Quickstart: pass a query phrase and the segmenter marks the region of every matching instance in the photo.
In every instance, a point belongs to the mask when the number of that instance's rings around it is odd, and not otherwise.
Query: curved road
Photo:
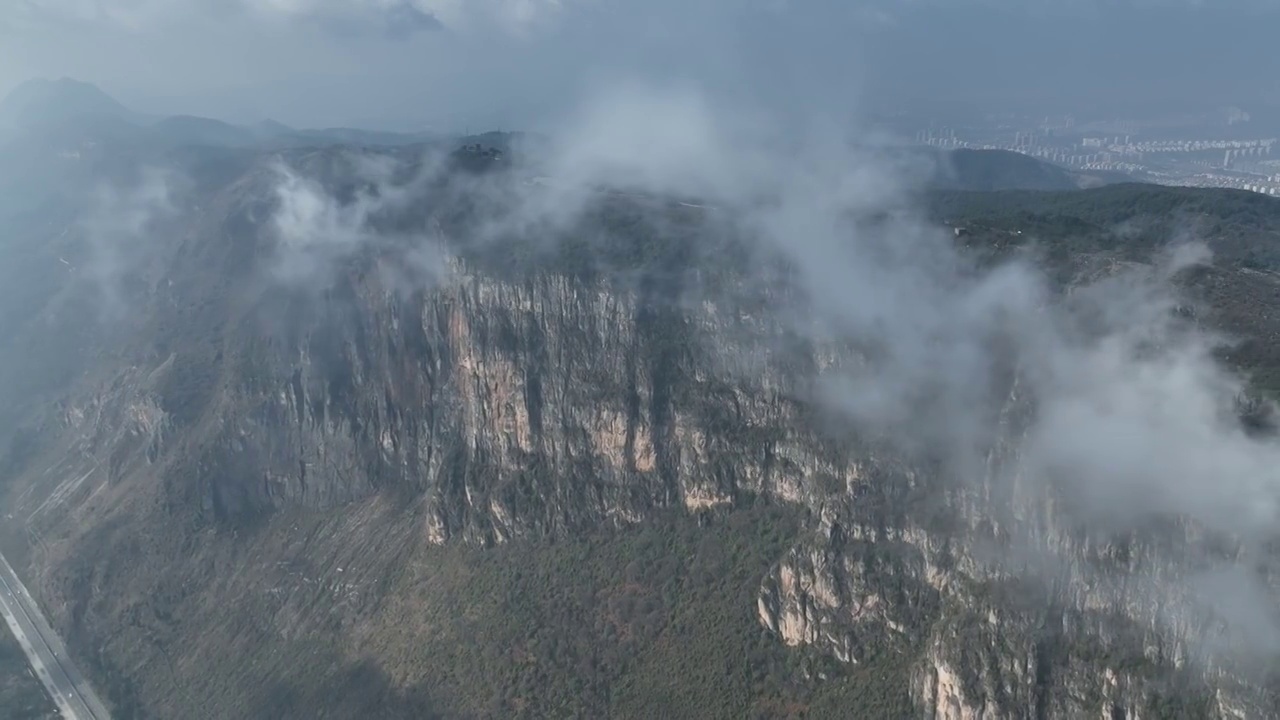
[[[24,649],[33,668],[54,699],[63,717],[73,720],[109,720],[109,713],[71,661],[62,642],[45,619],[38,606],[17,577],[7,560],[0,556],[0,609],[8,626]]]

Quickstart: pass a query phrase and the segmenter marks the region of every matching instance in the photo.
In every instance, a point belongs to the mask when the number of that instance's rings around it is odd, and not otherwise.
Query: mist
[[[1280,486],[1280,444],[1247,436],[1232,408],[1244,385],[1212,357],[1226,340],[1175,315],[1181,298],[1172,281],[1181,270],[1211,261],[1206,247],[1192,239],[1169,238],[1170,248],[1152,265],[1134,266],[1056,297],[1042,268],[1025,256],[982,269],[958,249],[947,229],[930,226],[911,196],[911,169],[831,134],[810,136],[801,146],[771,145],[735,106],[722,110],[705,96],[651,90],[604,98],[568,127],[555,177],[580,186],[622,184],[645,192],[703,199],[736,213],[743,228],[799,271],[807,301],[818,322],[794,329],[812,335],[815,325],[865,350],[860,360],[828,379],[841,388],[836,405],[866,431],[910,445],[944,446],[954,462],[987,452],[997,416],[1008,403],[1011,379],[1036,408],[1024,459],[1028,473],[1058,476],[1096,501],[1095,510],[1126,526],[1163,511],[1186,514],[1215,530],[1264,535],[1276,520],[1274,505]],[[879,212],[887,219],[869,227],[856,222]],[[562,196],[557,207],[574,207]]]
[[[1215,261],[1190,220],[1147,262],[1117,262],[1063,287],[1034,243],[992,261],[962,249],[952,231],[928,219],[923,161],[903,154],[871,118],[887,101],[1006,98],[1078,104],[1140,85],[1149,99],[1187,90],[1119,32],[1105,52],[1046,78],[1076,41],[1070,32],[1094,26],[1109,8],[1072,9],[1050,4],[999,33],[986,20],[1008,14],[1008,3],[942,11],[932,4],[861,3],[846,13],[828,4],[751,3],[749,11],[727,13],[715,2],[659,3],[646,12],[603,4],[494,2],[466,5],[444,2],[271,2],[253,9],[137,3],[111,14],[100,4],[26,4],[20,47],[0,41],[0,60],[21,54],[21,68],[74,72],[103,57],[100,76],[129,89],[140,57],[187,57],[177,45],[190,39],[191,78],[164,72],[125,91],[131,97],[237,119],[276,117],[307,127],[374,119],[400,128],[492,122],[547,129],[546,140],[475,171],[440,147],[262,152],[249,162],[254,183],[198,200],[244,224],[207,228],[180,163],[157,163],[89,194],[76,227],[85,252],[64,261],[95,295],[99,323],[110,329],[138,316],[168,254],[188,231],[246,247],[258,296],[225,303],[237,312],[288,295],[316,300],[337,284],[371,268],[383,290],[409,302],[459,281],[460,250],[525,248],[551,257],[566,238],[585,243],[626,242],[590,220],[606,197],[695,213],[715,242],[657,215],[644,229],[688,244],[688,263],[714,265],[731,237],[738,289],[708,284],[657,300],[695,312],[709,305],[735,315],[742,295],[752,295],[765,310],[741,324],[762,331],[713,368],[729,380],[764,373],[772,356],[799,340],[813,351],[816,375],[787,388],[858,445],[887,448],[910,465],[935,474],[938,493],[977,498],[1007,521],[990,539],[983,567],[1043,579],[1086,576],[1089,587],[1117,587],[1208,655],[1255,658],[1280,652],[1280,621],[1265,559],[1280,515],[1280,441],[1245,429],[1238,409],[1249,385],[1217,359],[1232,341],[1178,310],[1195,302],[1180,289],[1182,277]],[[1255,90],[1261,61],[1235,76],[1228,55],[1186,77],[1212,101]],[[1113,561],[1095,546],[1128,541],[1158,543],[1169,538],[1188,546],[1189,567]],[[1115,12],[1161,19],[1191,41],[1198,10],[1173,1]],[[35,47],[40,39],[72,37],[108,25],[86,57]],[[1231,46],[1234,22],[1268,12],[1239,2],[1215,17],[1213,42]],[[1086,569],[1056,537],[1094,537]],[[111,55],[138,36],[151,38],[151,51]],[[1222,629],[1187,628],[1188,615],[1222,621]],[[245,39],[247,51],[220,64],[232,39]],[[277,321],[236,326],[281,328],[293,316],[280,307]],[[1187,61],[1172,41],[1156,56]],[[190,29],[216,16],[207,39]],[[612,277],[616,290],[634,291],[633,279]],[[937,49],[926,61],[910,56],[919,46]],[[66,8],[96,9],[69,22]],[[1266,22],[1238,26],[1251,39]],[[267,63],[273,53],[287,56],[282,70]]]
[[[1187,300],[1176,287],[1179,274],[1213,259],[1188,226],[1148,263],[1121,265],[1064,293],[1052,283],[1035,251],[1020,252],[993,265],[980,263],[957,246],[951,232],[928,223],[919,193],[920,170],[860,134],[817,120],[800,140],[769,111],[704,92],[692,84],[667,85],[637,82],[618,85],[565,117],[533,170],[500,180],[469,180],[464,192],[490,211],[466,242],[492,243],[513,238],[543,249],[583,229],[583,218],[604,191],[677,200],[727,224],[752,247],[745,283],[772,283],[779,263],[789,267],[797,295],[774,297],[770,317],[790,334],[845,351],[838,362],[824,370],[808,398],[849,422],[858,434],[937,467],[955,489],[987,487],[1003,505],[1025,502],[1028,495],[1059,497],[1051,521],[1116,537],[1139,535],[1161,518],[1180,518],[1201,533],[1234,539],[1247,555],[1273,537],[1280,496],[1280,443],[1247,433],[1236,408],[1246,384],[1214,358],[1228,340],[1176,312]],[[276,227],[289,282],[326,282],[314,260],[380,244],[370,218],[392,206],[445,204],[422,180],[394,183],[385,169],[361,175],[380,189],[345,202],[290,171],[281,170]],[[1160,568],[1136,569],[1174,618],[1194,606],[1226,617],[1234,634],[1253,627],[1248,646],[1263,653],[1276,650],[1275,606],[1263,584],[1238,567],[1236,554],[1187,575],[1170,576]],[[445,273],[440,238],[424,224],[401,237],[412,246],[432,249],[431,288]],[[1004,549],[998,565],[1052,551],[1029,545]],[[1029,569],[1050,576],[1059,565],[1042,555]],[[683,297],[691,309],[705,302],[730,304],[729,297]],[[1016,445],[1015,457],[992,461],[1001,442]],[[767,355],[774,338],[760,337],[756,350]],[[726,373],[759,365],[747,360]]]
[[[307,126],[352,125],[421,130],[434,126],[459,131],[484,125],[534,129],[552,121],[559,108],[586,98],[597,85],[636,75],[672,81],[694,79],[774,106],[835,112],[856,109],[857,100],[887,109],[928,103],[1037,108],[1065,112],[1189,102],[1202,104],[1278,102],[1270,79],[1278,67],[1266,48],[1280,8],[1261,0],[1202,3],[1174,0],[1110,2],[970,0],[949,3],[882,0],[792,2],[705,0],[635,4],[614,0],[516,1],[290,2],[72,2],[43,0],[12,4],[0,11],[0,93],[33,76],[71,76],[95,82],[141,111],[206,115],[244,123],[270,118]],[[1098,40],[1082,53],[1081,37]]]
[[[850,126],[845,115],[778,110],[731,90],[710,92],[703,83],[634,79],[611,83],[585,101],[558,112],[553,133],[508,168],[472,174],[460,172],[445,149],[430,147],[395,153],[355,149],[267,154],[256,162],[270,212],[253,218],[270,250],[262,282],[314,295],[331,286],[355,258],[371,261],[389,289],[407,298],[449,283],[458,244],[498,247],[514,240],[546,253],[567,237],[609,243],[584,220],[605,194],[665,199],[704,214],[707,226],[739,239],[747,260],[741,282],[767,299],[768,321],[781,332],[761,336],[719,370],[727,375],[756,372],[785,336],[802,338],[833,358],[798,400],[818,404],[853,428],[860,439],[886,445],[940,473],[955,491],[993,487],[1000,502],[1014,506],[1039,492],[1056,498],[1053,522],[1122,538],[1149,527],[1152,520],[1177,516],[1200,532],[1230,538],[1244,550],[1216,561],[1211,573],[1237,572],[1236,561],[1271,541],[1280,507],[1280,444],[1245,431],[1236,406],[1247,385],[1215,359],[1228,340],[1175,311],[1190,301],[1177,290],[1179,273],[1213,261],[1190,221],[1149,264],[1116,265],[1096,279],[1058,288],[1033,248],[988,264],[961,250],[951,232],[928,221],[921,184],[929,173],[866,120]],[[78,228],[87,248],[74,273],[92,286],[104,324],[132,317],[132,287],[165,282],[150,271],[178,239],[191,209],[182,199],[190,183],[180,168],[158,165],[92,193]],[[1221,611],[1244,618],[1273,617],[1275,605],[1261,584],[1241,582]],[[449,237],[439,218],[466,202],[477,209],[467,237]],[[1202,597],[1198,579],[1158,577],[1153,582],[1180,597]],[[705,302],[734,307],[720,288],[678,299],[694,311]],[[714,265],[720,245],[694,240],[689,256]],[[1004,557],[1034,557],[1044,548],[1017,548]],[[678,233],[655,216],[651,232]],[[785,274],[787,293],[768,292]],[[1013,457],[999,457],[1005,445],[1017,447]]]
[[[101,184],[94,190],[87,210],[78,223],[86,248],[80,279],[89,284],[89,290],[96,296],[100,322],[110,324],[122,320],[139,311],[130,284],[147,281],[140,277],[161,253],[166,243],[174,243],[178,238],[163,237],[162,222],[177,216],[176,196],[184,180],[174,170],[160,167],[142,167],[139,179],[122,185]]]

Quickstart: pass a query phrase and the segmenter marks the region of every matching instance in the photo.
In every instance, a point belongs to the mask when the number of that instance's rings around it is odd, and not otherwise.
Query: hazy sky
[[[1280,0],[674,0],[7,0],[0,4],[0,93],[32,76],[69,76],[94,82],[129,105],[151,112],[184,112],[239,120],[276,119],[301,125],[346,124],[419,126],[429,122],[478,127],[536,125],[585,89],[623,77],[696,82],[716,92],[750,96],[773,105],[841,112],[862,105],[926,100],[1057,101],[1065,105],[1125,99],[1246,103],[1280,99],[1280,56],[1269,48],[1280,22]]]

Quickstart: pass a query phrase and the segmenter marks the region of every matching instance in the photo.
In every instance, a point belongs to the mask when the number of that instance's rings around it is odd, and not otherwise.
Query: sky
[[[302,125],[357,125],[403,130],[445,125],[449,129],[526,128],[555,120],[557,111],[585,94],[622,79],[695,83],[711,91],[802,112],[841,113],[930,102],[1078,107],[1123,102],[1280,103],[1280,56],[1268,50],[1270,29],[1280,26],[1280,0],[848,0],[9,0],[0,7],[0,93],[31,77],[71,77],[95,83],[130,106],[146,112],[198,114],[238,121],[275,120]]]

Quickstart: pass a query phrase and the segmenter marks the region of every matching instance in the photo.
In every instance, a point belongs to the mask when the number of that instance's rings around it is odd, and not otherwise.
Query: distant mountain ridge
[[[56,80],[40,79],[27,81],[10,92],[0,103],[0,129],[22,129],[49,122],[59,122],[76,119],[101,119],[106,118],[135,119],[138,115],[92,84],[64,77]]]
[[[211,118],[180,114],[153,118],[132,110],[93,84],[68,78],[54,80],[37,79],[24,82],[0,101],[0,132],[17,134],[74,132],[98,135],[104,127],[115,128],[116,136],[138,130],[148,140],[171,146],[202,145],[221,147],[291,147],[339,144],[378,147],[392,147],[441,141],[449,138],[447,134],[431,132],[401,133],[349,128],[297,129],[269,119],[250,125],[239,125]]]
[[[957,149],[948,153],[938,185],[945,189],[960,189],[982,191],[992,191],[1012,189],[1045,190],[1050,191],[1077,189],[1079,184],[1075,176],[1067,169],[1013,151]]]
[[[255,149],[321,146],[392,147],[449,142],[458,145],[478,144],[508,153],[522,133],[494,132],[461,136],[435,132],[394,132],[345,127],[298,129],[270,119],[245,126],[210,118],[178,114],[155,119],[134,111],[90,83],[64,78],[57,80],[33,80],[22,84],[0,102],[0,145],[6,129],[29,137],[35,134],[61,141],[70,133],[75,143],[128,139],[154,147],[206,147]],[[1016,190],[1062,191],[1132,180],[1077,172],[1019,153],[1001,150],[986,150],[918,148],[932,169],[920,180],[930,188],[944,190],[985,191]]]
[[[994,149],[956,149],[948,151],[934,150],[937,170],[930,184],[937,189],[987,192],[1013,190],[1065,191],[1133,181],[1134,179],[1118,174],[1088,173],[1074,171],[1018,152]]]

